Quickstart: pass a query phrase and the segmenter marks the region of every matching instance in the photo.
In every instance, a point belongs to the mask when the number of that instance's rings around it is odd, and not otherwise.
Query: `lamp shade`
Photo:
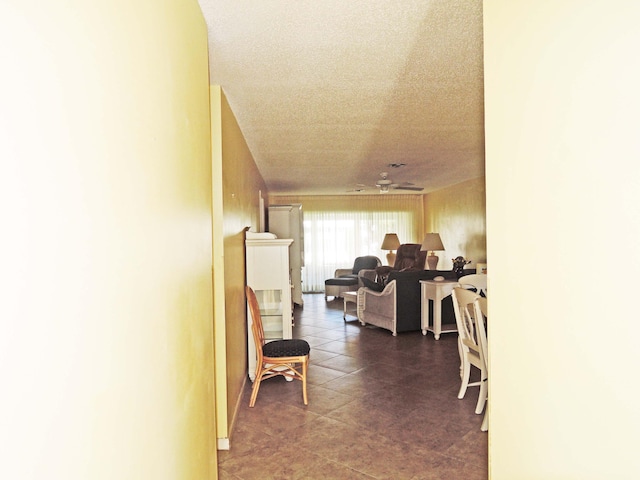
[[[432,251],[445,250],[441,239],[439,233],[427,233],[424,238],[421,247],[421,251]]]
[[[396,250],[400,246],[400,242],[396,233],[386,233],[381,246],[381,250]]]

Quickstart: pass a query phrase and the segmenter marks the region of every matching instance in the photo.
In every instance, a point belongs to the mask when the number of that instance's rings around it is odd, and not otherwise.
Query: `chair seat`
[[[358,280],[357,275],[353,277],[342,277],[329,279],[325,280],[325,285],[344,286],[350,286],[358,284]]]
[[[310,350],[310,346],[305,340],[297,339],[285,339],[283,340],[275,340],[265,343],[262,348],[264,356],[274,358],[300,356],[304,356],[309,354]]]

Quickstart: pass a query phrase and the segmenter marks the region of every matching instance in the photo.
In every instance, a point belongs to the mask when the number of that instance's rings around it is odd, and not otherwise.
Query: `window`
[[[302,283],[304,292],[324,292],[324,280],[333,277],[337,268],[349,268],[353,266],[354,259],[359,256],[372,255],[379,257],[383,265],[386,264],[386,252],[380,249],[385,233],[397,233],[402,244],[415,242],[414,235],[416,228],[415,213],[411,211],[339,211],[335,212],[317,211],[304,211],[304,265]]]

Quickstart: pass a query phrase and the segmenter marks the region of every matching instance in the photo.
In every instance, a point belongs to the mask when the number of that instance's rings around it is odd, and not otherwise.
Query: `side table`
[[[455,324],[448,326],[443,330],[442,325],[442,300],[452,293],[454,287],[458,285],[457,280],[443,280],[439,281],[433,280],[420,280],[421,288],[421,324],[422,334],[426,336],[427,330],[433,333],[437,341],[442,333],[458,332]],[[429,300],[434,301],[433,320],[433,325],[429,325]]]
[[[349,314],[357,317],[356,310],[357,312],[357,291],[348,291],[342,293],[343,297],[343,318],[346,322],[346,316]],[[348,303],[353,303],[354,305],[353,309],[349,309]]]

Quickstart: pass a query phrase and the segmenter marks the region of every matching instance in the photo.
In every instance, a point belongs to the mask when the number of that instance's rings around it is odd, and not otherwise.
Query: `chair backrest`
[[[374,269],[382,264],[379,258],[375,256],[362,256],[355,259],[352,271],[353,274],[359,274],[360,270],[367,269]]]
[[[396,255],[396,259],[392,270],[402,270],[406,269],[419,270],[424,270],[425,263],[426,261],[427,251],[421,251],[421,244],[406,243],[399,246]]]
[[[485,274],[471,274],[469,275],[465,275],[459,278],[458,282],[462,287],[469,286],[473,287],[476,291],[476,293],[481,294],[487,297],[487,280],[488,276]]]
[[[262,354],[262,347],[265,342],[265,338],[259,305],[255,293],[251,287],[247,285],[245,288],[247,299],[252,321],[251,329],[257,352],[260,357]]]
[[[479,347],[475,334],[474,315],[474,304],[475,300],[482,297],[472,291],[459,287],[455,287],[452,292],[454,312],[455,312],[456,322],[462,350],[466,353],[470,349],[479,354]]]

